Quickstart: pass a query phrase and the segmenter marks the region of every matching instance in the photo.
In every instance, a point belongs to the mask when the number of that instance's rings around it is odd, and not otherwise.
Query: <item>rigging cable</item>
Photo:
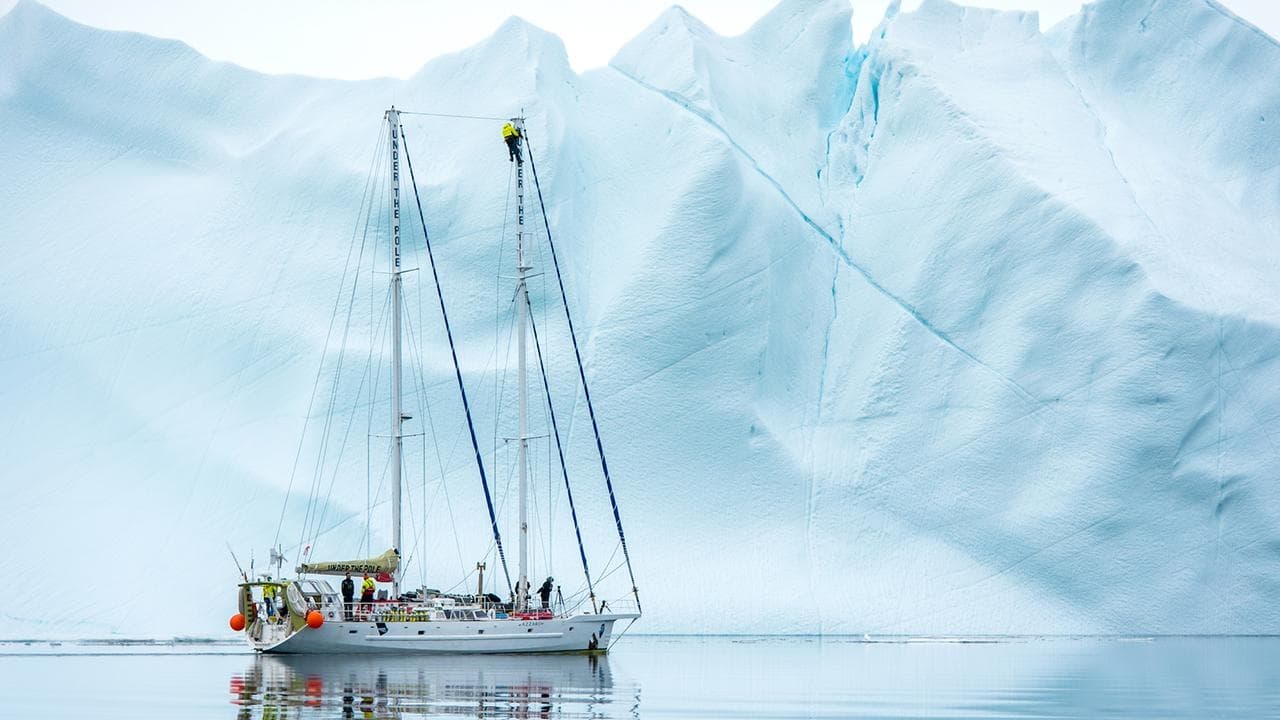
[[[499,374],[495,369],[494,378],[494,402],[493,461],[497,463],[498,453],[498,445],[502,392],[505,387],[506,374],[502,374],[502,386],[499,385]],[[501,269],[506,235],[507,223],[510,207],[511,190],[515,174],[514,165],[510,168],[504,204],[502,227],[498,237],[499,244],[496,268]],[[502,277],[500,269],[495,275],[495,300],[494,323],[495,323],[493,355],[496,359],[501,336],[501,317],[502,313],[501,292],[501,283]],[[508,355],[510,346],[510,334],[508,334]],[[514,304],[514,299],[509,304]]]
[[[573,497],[571,489],[559,432],[553,405],[550,400],[550,389],[537,329],[530,306],[530,321],[543,387],[548,399],[549,417],[556,448],[558,454],[564,480],[568,502],[572,517],[580,555],[589,590],[593,613],[596,609],[596,597],[591,577]]]
[[[425,112],[419,112],[400,110],[398,114],[405,115],[411,115],[458,119],[469,119],[489,121],[503,121],[509,118],[456,114]]]
[[[295,456],[274,540],[273,547],[278,544],[286,513],[290,496],[306,435],[306,426],[310,420],[324,366],[323,358],[327,353],[338,311],[345,288],[345,279],[349,268],[351,256],[355,248],[354,237],[360,225],[359,210],[357,217],[339,289],[335,301],[319,364],[304,421],[304,427]],[[363,209],[365,200],[368,196],[369,187],[372,182],[382,140],[380,131],[360,202],[360,209]]]
[[[356,414],[359,408],[359,402],[365,388],[365,382],[369,373],[362,373],[361,377],[338,451],[330,481],[325,497],[324,504],[319,507],[318,514],[310,544],[313,552],[318,544],[319,538],[324,531],[323,524],[329,508],[332,495],[341,466],[352,428],[356,425]],[[388,292],[388,301],[391,296]],[[372,392],[370,401],[372,405]]]
[[[426,417],[439,472],[439,484],[436,491],[428,499],[427,488],[426,435],[424,431],[422,443],[423,522],[423,586],[426,584],[425,558],[427,554],[425,549],[430,510],[436,496],[443,490],[461,573],[465,574],[468,570],[463,559],[459,535],[446,485],[446,466],[447,462],[441,453],[438,434],[428,398],[424,366],[424,352],[412,327],[411,319],[409,337],[413,355],[418,360],[416,378],[421,406]],[[423,320],[422,301],[423,293],[421,283],[414,283],[419,328],[426,327]],[[421,257],[417,246],[413,243],[412,247],[416,270],[422,267]],[[456,438],[450,449],[450,461],[457,446]]]
[[[570,336],[588,410],[599,456],[622,549],[638,610],[641,606],[634,574],[630,560],[619,510],[591,398],[579,347],[573,325],[562,276],[549,225],[545,205],[538,178],[533,152],[526,131],[523,141],[530,160],[532,173],[547,236],[548,245],[556,274]]]
[[[362,381],[371,378],[366,429],[366,495],[364,548],[373,554],[372,531],[373,523],[372,516],[375,499],[374,489],[372,483],[372,456],[373,418],[381,381],[381,357],[375,366],[373,358],[374,348],[381,348],[384,339],[388,333],[390,321],[390,299],[391,293],[389,288],[383,293],[383,300],[376,314],[374,310],[372,282],[371,286],[370,323],[370,342]],[[371,266],[376,267],[376,256]]]
[[[460,571],[465,574],[467,570],[463,557],[457,529],[457,525],[446,483],[446,466],[450,464],[458,443],[458,436],[451,445],[448,459],[442,456],[438,439],[438,434],[427,397],[427,386],[423,369],[423,353],[413,328],[412,317],[406,320],[410,326],[407,334],[411,348],[411,356],[418,358],[417,373],[411,373],[420,394],[420,406],[424,411],[427,420],[440,474],[440,481],[435,493],[428,499],[426,493],[426,453],[425,432],[423,434],[423,457],[422,461],[424,504],[423,514],[424,526],[422,536],[425,540],[430,510],[437,495],[443,493],[450,524],[455,542]],[[415,285],[419,320],[418,327],[423,327],[422,316],[422,292],[420,286]],[[412,244],[417,269],[423,267],[417,246]],[[425,586],[425,567],[423,581]]]
[[[326,411],[324,427],[321,434],[319,458],[315,470],[309,500],[299,544],[301,551],[298,557],[299,561],[312,549],[305,541],[311,528],[313,540],[320,535],[322,516],[319,495],[323,480],[324,468],[329,451],[333,428],[334,411],[341,384],[342,370],[347,352],[347,341],[352,324],[354,303],[359,285],[359,268],[362,261],[367,240],[368,228],[368,216],[366,216],[365,228],[356,262],[356,271],[353,275],[353,283],[347,308],[347,317],[339,347],[334,374],[334,381]],[[341,450],[335,464],[335,476],[340,462]],[[369,209],[372,214],[373,197],[371,195]],[[375,184],[374,197],[377,192]]]
[[[424,236],[424,240],[451,352],[457,382],[465,412],[471,441],[483,487],[496,545],[509,591],[513,592],[497,519],[472,418],[444,300],[419,194],[403,126],[401,124],[400,133],[404,146],[406,162],[409,170],[417,209]]]
[[[409,339],[411,356],[418,358],[417,373],[410,376],[416,383],[416,391],[419,397],[419,404],[427,420],[435,451],[440,478],[439,488],[443,490],[451,524],[454,529],[453,533],[461,572],[465,573],[467,569],[463,558],[451,504],[445,485],[445,462],[441,455],[436,428],[429,404],[426,400],[427,387],[423,369],[422,350],[418,342],[411,316],[407,321],[409,328],[407,335]],[[428,509],[428,501],[426,493],[426,448],[424,431],[423,436],[423,471],[424,525],[423,536],[425,544],[425,537]],[[421,258],[417,258],[419,267]],[[418,328],[421,327],[421,315]],[[417,251],[415,246],[415,256]]]

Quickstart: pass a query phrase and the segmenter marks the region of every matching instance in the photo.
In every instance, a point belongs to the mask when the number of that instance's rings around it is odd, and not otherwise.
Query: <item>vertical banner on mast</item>
[[[392,370],[391,374],[392,394],[391,410],[392,416],[391,430],[392,434],[392,520],[393,548],[397,553],[401,553],[402,523],[402,472],[403,414],[402,410],[401,283],[400,185],[399,166],[400,123],[398,112],[393,105],[387,113],[387,119],[390,126],[390,151],[392,178],[392,242],[391,265],[392,347]],[[399,597],[399,587],[400,573],[398,569],[392,575],[393,597]]]

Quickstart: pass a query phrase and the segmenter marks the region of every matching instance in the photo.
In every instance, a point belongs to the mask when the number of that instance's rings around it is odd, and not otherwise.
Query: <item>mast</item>
[[[400,115],[393,105],[386,115],[390,128],[390,143],[392,203],[392,243],[390,279],[392,318],[391,417],[392,449],[391,465],[392,469],[392,535],[393,549],[399,554],[401,546],[402,527],[401,507],[403,420],[402,399],[401,297],[400,177],[399,173]],[[399,598],[400,571],[398,567],[392,577],[392,598]]]
[[[516,277],[517,285],[516,300],[518,316],[518,426],[519,502],[520,508],[519,531],[519,579],[517,585],[517,607],[524,608],[528,607],[529,591],[528,566],[529,555],[528,540],[528,464],[527,460],[528,440],[527,424],[528,402],[526,329],[528,322],[528,295],[525,275],[529,269],[524,259],[523,236],[524,213],[523,208],[524,177],[521,150],[517,144],[516,162],[517,190],[516,260]],[[512,120],[521,137],[524,133],[523,118],[517,118]]]

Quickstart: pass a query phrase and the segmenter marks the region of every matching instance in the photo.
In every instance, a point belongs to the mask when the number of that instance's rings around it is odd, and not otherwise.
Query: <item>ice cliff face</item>
[[[645,631],[945,633],[1280,633],[1280,241],[1280,45],[1208,0],[1100,0],[1045,36],[1033,15],[969,9],[938,0],[888,18],[865,47],[852,46],[845,3],[787,0],[740,38],[723,38],[673,8],[601,70],[573,74],[558,39],[515,19],[474,49],[432,61],[410,80],[352,83],[256,73],[205,59],[179,43],[83,28],[25,1],[0,21],[0,244],[0,484],[7,502],[0,569],[26,589],[0,604],[4,635],[216,635],[231,611],[234,574],[223,541],[264,551],[272,540],[382,110],[389,106],[487,116],[527,112],[647,608]],[[492,408],[495,277],[507,166],[496,128],[428,120],[407,123],[469,382]],[[463,544],[424,551],[429,584],[449,587],[487,546],[467,453],[454,452],[446,468]],[[584,406],[568,402],[565,413],[599,568],[609,561],[609,520],[592,470]],[[364,481],[336,484],[327,554],[364,539]],[[423,355],[427,392],[442,418],[454,408],[447,357],[436,336]],[[306,501],[293,501],[281,540],[294,543]],[[442,421],[441,445],[456,444],[458,423]],[[548,549],[567,578],[574,556]],[[363,456],[343,476],[364,478]]]

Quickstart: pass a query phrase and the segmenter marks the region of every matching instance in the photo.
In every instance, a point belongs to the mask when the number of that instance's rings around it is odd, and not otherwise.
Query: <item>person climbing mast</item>
[[[520,146],[521,134],[520,130],[517,124],[519,120],[515,118],[505,123],[502,129],[503,137],[508,147],[509,153],[509,160],[522,164],[521,150]]]

